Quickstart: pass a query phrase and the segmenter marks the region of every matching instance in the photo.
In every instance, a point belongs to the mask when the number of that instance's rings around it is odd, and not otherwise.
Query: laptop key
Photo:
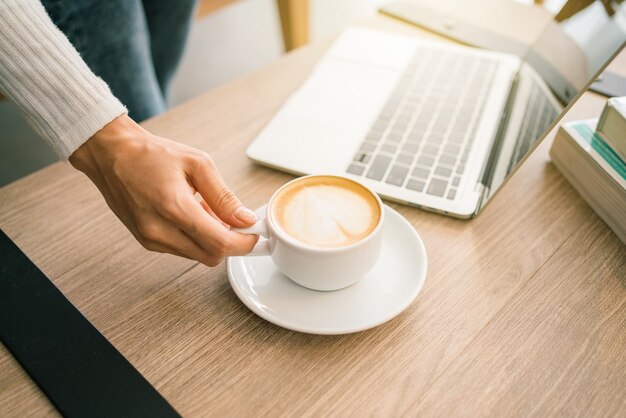
[[[461,113],[458,115],[457,116],[457,122],[461,124],[469,124],[471,120],[472,116],[471,111],[466,113]]]
[[[380,127],[372,126],[369,133],[376,136],[380,137],[384,134],[385,130],[385,129],[383,126],[382,128]]]
[[[384,143],[389,144],[396,146],[401,142],[401,138],[400,138],[393,136],[387,136],[385,139]]]
[[[463,142],[465,137],[465,133],[457,132],[453,131],[450,135],[448,139],[449,143],[459,145]]]
[[[402,152],[407,153],[414,153],[418,150],[419,146],[420,145],[416,143],[412,143],[406,142],[402,147]]]
[[[417,167],[413,169],[412,173],[412,177],[415,177],[423,179],[427,179],[430,173],[430,170],[418,167]]]
[[[443,140],[445,136],[444,133],[438,132],[432,132],[428,137],[428,142],[438,144],[439,144],[444,141]]]
[[[360,153],[358,153],[356,154],[354,160],[356,162],[364,163],[368,163],[370,159],[371,155],[372,154],[358,152]]]
[[[376,144],[368,142],[366,142],[362,144],[360,148],[361,151],[374,151],[376,148]]]
[[[357,175],[362,175],[365,169],[365,166],[358,165],[354,164],[352,164],[348,167],[347,172],[349,173]]]
[[[386,155],[377,155],[374,159],[366,175],[368,178],[379,181],[383,178],[387,170],[387,169],[391,162],[392,158]]]
[[[438,152],[438,147],[429,145],[425,145],[422,151],[423,153],[428,154],[435,157]]]
[[[420,115],[417,119],[415,123],[412,128],[413,133],[414,132],[425,132],[430,123],[431,115],[429,114],[425,114],[423,109]]]
[[[410,107],[405,107],[400,115],[397,120],[397,125],[408,125],[410,122],[412,118],[412,111],[410,111]]]
[[[452,166],[455,164],[456,160],[456,156],[455,156],[444,154],[439,159],[439,163],[447,165]]]
[[[428,155],[419,155],[421,156],[417,159],[416,163],[427,167],[431,167],[434,163],[434,158]]]
[[[380,136],[372,136],[371,132],[370,134],[368,134],[364,141],[363,140],[362,145],[366,143],[372,144],[376,144],[380,142],[382,139],[382,135]]]
[[[464,132],[467,128],[469,124],[469,120],[467,119],[463,120],[459,120],[457,119],[453,127],[453,130],[456,131]]]
[[[412,162],[414,157],[412,156],[414,155],[406,154],[401,154],[397,156],[396,161],[398,163],[400,163],[410,165]]]
[[[451,184],[452,184],[453,187],[458,187],[458,186],[460,182],[460,178],[459,176],[455,176]]]
[[[402,120],[398,120],[394,126],[393,128],[393,132],[399,132],[404,133],[407,129],[409,122],[407,121]]]
[[[456,170],[457,174],[463,174],[465,167],[465,165],[464,164],[460,164],[457,168]]]
[[[425,184],[425,182],[420,180],[414,179],[410,179],[407,183],[406,188],[412,190],[420,192],[422,192],[424,188]]]
[[[447,119],[442,121],[439,120],[437,121],[433,128],[433,131],[440,132],[444,132],[447,130],[449,121]]]
[[[443,180],[434,178],[430,181],[427,192],[429,194],[440,197],[443,197],[448,184],[447,180]]]
[[[397,146],[393,146],[395,145],[385,143],[381,146],[380,151],[383,152],[394,154],[396,152]]]
[[[438,166],[435,170],[434,174],[440,176],[444,177],[448,177],[452,174],[452,170],[449,168]]]
[[[424,139],[424,138],[423,134],[419,133],[411,133],[407,138],[407,142],[412,143],[418,144],[422,142]]]
[[[451,144],[452,143],[448,144],[444,147],[444,152],[448,154],[453,154],[455,155],[459,153],[460,149],[459,145]]]
[[[386,183],[392,184],[398,186],[402,185],[409,171],[408,167],[398,165],[393,166],[388,176],[387,175]]]
[[[372,128],[372,129],[381,130],[385,130],[388,124],[388,119],[386,118],[382,118],[384,119],[378,119],[374,124]]]
[[[402,133],[401,133],[392,132],[387,135],[386,140],[392,142],[400,142],[402,139]]]
[[[456,194],[456,189],[450,189],[447,195],[447,199],[452,200],[455,198]]]

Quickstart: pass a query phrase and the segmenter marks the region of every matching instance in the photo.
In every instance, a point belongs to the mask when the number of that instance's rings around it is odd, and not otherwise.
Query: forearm
[[[54,149],[62,159],[66,159],[82,144],[108,123],[126,111],[125,107],[114,97],[105,83],[91,72],[69,41],[53,24],[40,2],[36,0],[2,0],[0,4],[0,90],[6,97],[15,102],[29,123]]]

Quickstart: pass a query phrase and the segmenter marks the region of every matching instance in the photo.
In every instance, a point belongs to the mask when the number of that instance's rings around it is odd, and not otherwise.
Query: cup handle
[[[246,228],[232,228],[231,231],[238,232],[243,234],[252,235],[260,235],[261,237],[257,243],[250,252],[247,256],[270,256],[269,245],[269,239],[268,241],[269,234],[266,219],[261,219],[254,224],[250,227]]]

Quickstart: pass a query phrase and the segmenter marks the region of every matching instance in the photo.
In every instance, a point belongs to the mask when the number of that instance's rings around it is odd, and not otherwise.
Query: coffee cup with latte
[[[374,267],[379,257],[382,243],[384,209],[379,196],[365,186],[348,178],[331,175],[314,175],[299,178],[287,183],[275,192],[269,201],[263,218],[250,228],[233,230],[247,234],[258,234],[262,236],[249,256],[270,255],[278,269],[293,281],[310,289],[328,291],[344,288],[356,282]]]

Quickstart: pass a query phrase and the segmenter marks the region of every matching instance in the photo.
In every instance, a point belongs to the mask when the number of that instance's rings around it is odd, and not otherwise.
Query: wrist
[[[91,177],[90,172],[97,168],[99,161],[108,154],[116,154],[124,144],[135,139],[145,136],[146,131],[129,117],[126,113],[114,119],[97,132],[71,154],[69,161],[75,168]]]

